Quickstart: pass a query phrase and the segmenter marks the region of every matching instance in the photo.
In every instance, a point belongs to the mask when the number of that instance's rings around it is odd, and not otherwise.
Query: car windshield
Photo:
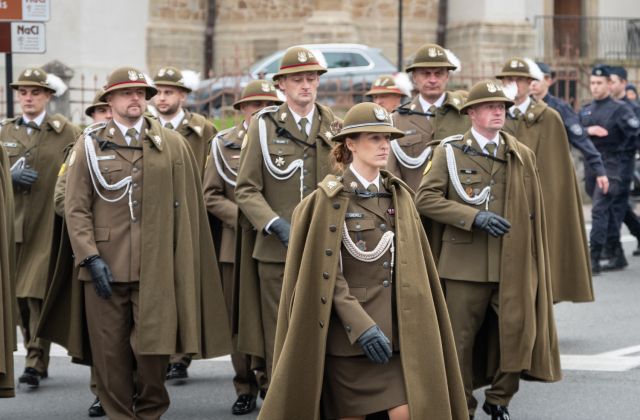
[[[258,72],[264,72],[268,74],[275,73],[279,70],[279,66],[282,54],[275,55],[271,54],[255,63],[250,69],[250,73],[254,74]]]
[[[365,57],[360,54],[349,52],[324,52],[324,56],[327,63],[328,68],[335,68],[358,67],[363,67],[369,65],[369,61]]]

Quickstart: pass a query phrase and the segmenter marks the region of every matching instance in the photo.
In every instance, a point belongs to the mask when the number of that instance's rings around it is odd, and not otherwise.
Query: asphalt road
[[[558,304],[555,312],[562,357],[564,378],[561,382],[550,384],[522,382],[520,390],[510,405],[512,419],[521,420],[598,420],[602,419],[639,420],[637,404],[640,397],[640,272],[640,257],[630,257],[636,242],[626,235],[625,246],[630,265],[626,270],[604,274],[594,279],[596,302],[587,304]],[[34,391],[23,388],[18,389],[16,399],[0,400],[0,420],[59,419],[87,419],[87,408],[94,399],[88,388],[89,372],[88,368],[71,364],[61,348],[56,347],[51,361],[50,378],[42,382],[40,388]],[[171,395],[171,406],[164,418],[170,420],[238,419],[254,419],[255,414],[239,417],[230,415],[230,407],[235,398],[231,381],[233,373],[229,359],[210,361],[195,361],[190,369],[191,379],[184,385],[168,387]],[[23,370],[22,350],[15,357],[17,374]],[[478,413],[476,420],[489,418],[483,413]],[[477,395],[481,404],[484,398],[480,390]]]

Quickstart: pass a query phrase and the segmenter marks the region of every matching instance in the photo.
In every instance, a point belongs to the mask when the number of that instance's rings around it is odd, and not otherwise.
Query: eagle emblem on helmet
[[[129,70],[128,72],[128,76],[131,81],[135,81],[138,80],[138,76],[137,72],[133,70]]]
[[[166,70],[165,68],[161,68],[158,72],[158,77],[163,77],[165,74]]]
[[[385,110],[383,108],[379,107],[375,107],[374,110],[374,114],[377,120],[381,121],[385,121],[387,118],[387,114]]]
[[[307,61],[308,59],[308,57],[305,51],[299,51],[297,57],[299,62],[303,63]]]
[[[268,82],[263,82],[262,81],[261,88],[262,91],[267,93],[270,92],[270,86]]]
[[[487,83],[486,85],[488,92],[493,93],[497,92],[498,91],[498,87],[493,83]]]

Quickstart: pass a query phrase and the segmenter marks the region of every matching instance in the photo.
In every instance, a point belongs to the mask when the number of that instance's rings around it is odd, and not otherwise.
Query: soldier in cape
[[[410,81],[405,73],[398,73],[394,75],[384,75],[380,76],[375,80],[370,89],[365,95],[372,97],[372,102],[384,108],[387,112],[391,113],[402,104],[403,100],[411,97],[412,86]]]

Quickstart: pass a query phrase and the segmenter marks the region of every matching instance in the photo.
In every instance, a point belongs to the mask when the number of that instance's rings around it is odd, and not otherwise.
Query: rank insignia
[[[411,104],[410,106],[410,110],[415,110],[416,106],[415,104]]]
[[[193,127],[194,131],[199,135],[203,134],[202,133],[202,127],[200,126],[197,126]]]
[[[528,113],[527,117],[531,122],[534,118],[536,116],[532,113]]]
[[[285,120],[287,116],[286,112],[283,112],[280,117],[280,118],[283,122]]]
[[[357,183],[354,181],[350,183],[350,188],[354,189],[354,191],[357,187]]]
[[[334,181],[329,181],[327,184],[328,188],[331,190],[335,189],[337,187],[338,183]]]
[[[56,129],[59,129],[61,124],[60,121],[56,120],[55,119],[52,123]]]
[[[280,167],[284,166],[285,162],[284,158],[281,156],[280,156],[275,159],[275,165],[279,167]]]
[[[184,125],[188,124],[187,118],[186,120],[185,118],[182,122],[183,126]]]
[[[325,137],[329,140],[331,140],[333,136],[331,132],[330,131],[326,131],[325,133]]]
[[[362,251],[366,251],[366,242],[362,240],[358,240],[355,245],[356,245],[356,247]]]
[[[113,136],[115,131],[115,128],[111,127],[113,128],[110,128],[108,133],[109,133],[110,136]]]

